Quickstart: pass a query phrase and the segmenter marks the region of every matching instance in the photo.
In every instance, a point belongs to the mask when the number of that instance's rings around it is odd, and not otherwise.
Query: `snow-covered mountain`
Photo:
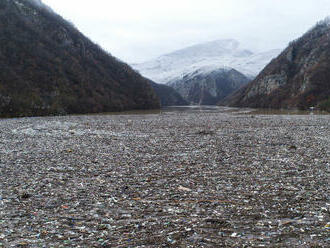
[[[195,72],[196,71],[207,73],[220,69],[234,69],[253,79],[267,64],[281,52],[281,50],[276,49],[260,53],[254,53],[248,50],[240,48],[240,45],[238,41],[231,39],[227,40],[218,40],[188,47],[140,64],[132,64],[133,68],[139,71],[144,76],[151,79],[156,82],[165,84],[182,79],[185,76]]]

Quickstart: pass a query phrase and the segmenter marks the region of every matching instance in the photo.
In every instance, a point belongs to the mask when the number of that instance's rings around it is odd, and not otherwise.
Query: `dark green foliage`
[[[121,62],[107,53],[83,35],[71,24],[52,12],[42,7],[37,7],[28,0],[18,0],[22,5],[18,5],[12,0],[1,0],[0,11],[0,116],[25,116],[82,113],[88,113],[118,111],[133,109],[147,109],[159,107],[159,101],[147,80],[133,70],[126,64]]]
[[[325,111],[330,112],[330,98],[327,98],[329,99],[322,101],[323,102],[319,103],[319,107],[320,109]]]

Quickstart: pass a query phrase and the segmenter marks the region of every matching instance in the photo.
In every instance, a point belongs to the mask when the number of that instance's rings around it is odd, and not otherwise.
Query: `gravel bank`
[[[259,115],[230,113],[217,109],[205,111],[166,111],[159,114],[74,116],[38,118],[8,119],[0,120],[0,247],[330,247],[330,115]]]

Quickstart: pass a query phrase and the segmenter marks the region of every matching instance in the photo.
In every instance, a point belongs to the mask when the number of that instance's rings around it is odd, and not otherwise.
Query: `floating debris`
[[[330,132],[330,116],[308,115],[254,115],[255,119],[238,111],[223,111],[219,108],[211,111],[166,112],[148,115],[97,115],[31,118],[1,119],[0,127],[0,247],[275,247],[329,247],[330,218],[329,214]]]
[[[183,191],[189,192],[192,191],[190,188],[184,187],[180,185],[179,184],[178,190]]]

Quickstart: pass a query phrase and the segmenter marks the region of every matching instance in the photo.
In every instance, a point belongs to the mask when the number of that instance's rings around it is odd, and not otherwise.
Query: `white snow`
[[[153,60],[138,64],[133,64],[132,67],[138,71],[144,76],[156,82],[165,84],[197,71],[200,73],[207,73],[214,70],[223,69],[227,70],[233,68],[239,71],[249,77],[254,77],[274,58],[282,51],[277,49],[261,53],[256,53],[240,48],[239,42],[235,40],[218,40],[193,46],[161,56]]]

